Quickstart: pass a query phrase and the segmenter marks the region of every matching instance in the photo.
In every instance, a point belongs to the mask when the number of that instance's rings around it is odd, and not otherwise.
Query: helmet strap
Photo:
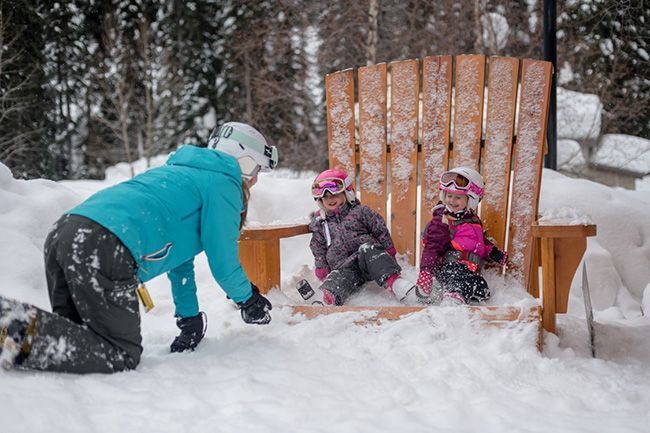
[[[445,205],[445,207],[444,214],[449,216],[455,219],[461,219],[467,215],[472,213],[472,209],[468,208],[470,207],[464,209],[460,211],[455,212],[450,209]]]

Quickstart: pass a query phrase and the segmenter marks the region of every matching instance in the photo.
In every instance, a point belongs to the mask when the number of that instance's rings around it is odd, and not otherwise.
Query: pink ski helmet
[[[356,195],[354,187],[354,180],[344,170],[333,168],[321,172],[315,179],[312,185],[312,195],[315,200],[319,201],[327,192],[334,194],[345,192],[346,199],[349,203],[353,203],[356,199]]]
[[[444,172],[440,177],[439,187],[440,191],[440,199],[444,202],[447,192],[468,196],[468,208],[476,210],[480,201],[484,194],[484,184],[482,176],[474,169],[467,167],[458,167],[451,170]]]

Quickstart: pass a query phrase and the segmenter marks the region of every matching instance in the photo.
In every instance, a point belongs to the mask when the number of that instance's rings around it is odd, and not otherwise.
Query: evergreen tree
[[[574,73],[568,87],[578,91],[597,94],[604,106],[602,132],[623,133],[650,138],[650,6],[644,2],[603,0],[594,1],[581,0],[565,4],[559,17],[558,31],[561,37],[559,41],[558,56],[561,64],[568,61]]]
[[[44,25],[31,2],[19,0],[8,1],[0,0],[0,160],[11,169],[16,177],[56,176],[53,159],[48,151],[48,144],[53,136],[53,129],[47,121],[48,114],[53,108],[51,94],[46,91],[46,81],[43,52],[45,43],[40,30]]]

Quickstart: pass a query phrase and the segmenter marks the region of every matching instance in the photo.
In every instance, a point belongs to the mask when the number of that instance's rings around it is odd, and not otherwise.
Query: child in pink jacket
[[[421,302],[449,305],[486,301],[490,295],[490,290],[485,280],[480,274],[482,264],[487,260],[505,266],[508,254],[499,250],[484,234],[481,220],[476,214],[479,201],[483,197],[484,187],[482,176],[472,168],[458,167],[442,174],[440,180],[440,203],[434,207],[431,221],[427,225],[423,234],[423,248],[415,298]],[[433,284],[434,276],[438,284]]]

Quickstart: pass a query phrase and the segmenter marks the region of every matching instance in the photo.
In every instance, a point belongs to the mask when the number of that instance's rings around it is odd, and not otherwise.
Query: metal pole
[[[554,72],[552,78],[549,113],[547,128],[547,138],[548,152],[545,158],[545,167],[555,170],[557,169],[557,157],[556,96],[557,55],[556,24],[556,4],[555,0],[543,0],[543,15],[544,45],[543,50],[544,60],[552,62]]]

